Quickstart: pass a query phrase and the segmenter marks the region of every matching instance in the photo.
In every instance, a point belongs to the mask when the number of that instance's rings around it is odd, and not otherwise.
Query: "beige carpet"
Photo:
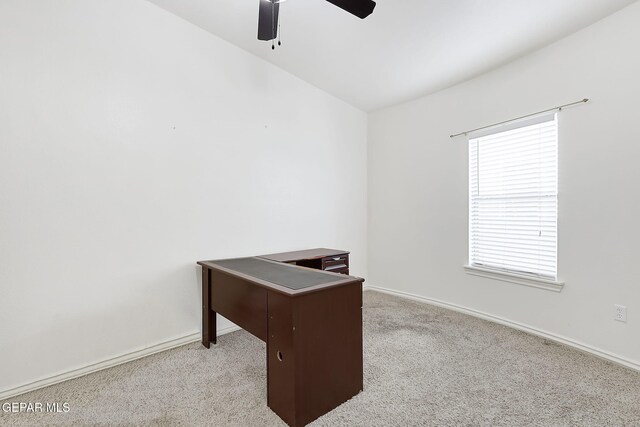
[[[312,424],[320,426],[640,426],[640,374],[579,352],[509,328],[450,311],[374,292],[365,292],[364,323],[365,391]],[[0,425],[92,425],[285,426],[266,405],[265,344],[242,330],[220,337],[218,345],[208,351],[198,344],[192,344],[11,399],[20,402],[69,402],[71,411],[65,414],[0,414]]]

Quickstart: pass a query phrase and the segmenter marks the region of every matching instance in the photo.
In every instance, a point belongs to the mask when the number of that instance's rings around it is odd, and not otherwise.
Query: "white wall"
[[[322,246],[352,250],[352,272],[366,277],[366,114],[143,0],[3,0],[0,4],[0,391],[198,331],[200,327],[200,274],[195,261]]]
[[[368,284],[455,304],[515,322],[596,348],[640,365],[640,281],[638,272],[640,196],[639,138],[640,92],[640,3],[636,2],[618,13],[548,47],[480,77],[432,95],[370,114],[369,121],[368,181],[369,185]],[[448,135],[584,98],[592,98],[592,102],[563,111],[560,116],[559,167],[559,277],[567,283],[562,294],[464,274],[463,265],[467,262],[468,148],[464,138],[451,141]],[[613,304],[628,305],[628,324],[613,321]]]

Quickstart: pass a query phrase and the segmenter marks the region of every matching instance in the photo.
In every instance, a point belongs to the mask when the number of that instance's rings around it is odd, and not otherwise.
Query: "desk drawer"
[[[323,270],[331,270],[339,268],[347,268],[349,265],[349,260],[348,255],[338,255],[340,256],[325,257],[322,261],[322,266]]]
[[[328,268],[324,270],[330,272],[335,273],[345,274],[348,275],[349,273],[349,268],[347,267],[338,267],[334,268]]]

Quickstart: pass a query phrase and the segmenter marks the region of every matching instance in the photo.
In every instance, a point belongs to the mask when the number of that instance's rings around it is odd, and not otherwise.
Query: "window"
[[[556,113],[517,123],[500,129],[473,135],[469,145],[469,267],[553,281],[557,279],[557,214],[558,146]]]

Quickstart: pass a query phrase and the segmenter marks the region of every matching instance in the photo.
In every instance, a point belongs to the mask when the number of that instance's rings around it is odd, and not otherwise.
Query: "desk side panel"
[[[294,332],[293,328],[292,297],[270,291],[268,295],[268,333],[267,348],[268,406],[290,426],[297,426],[296,422],[295,389],[295,367],[297,356],[294,352],[293,340]]]
[[[296,357],[296,425],[304,425],[332,410],[363,390],[363,346],[362,323],[362,282],[355,282],[350,284],[299,296],[294,299],[294,341]]]
[[[267,291],[261,287],[226,273],[211,268],[211,309],[260,339],[266,342],[267,338]]]

